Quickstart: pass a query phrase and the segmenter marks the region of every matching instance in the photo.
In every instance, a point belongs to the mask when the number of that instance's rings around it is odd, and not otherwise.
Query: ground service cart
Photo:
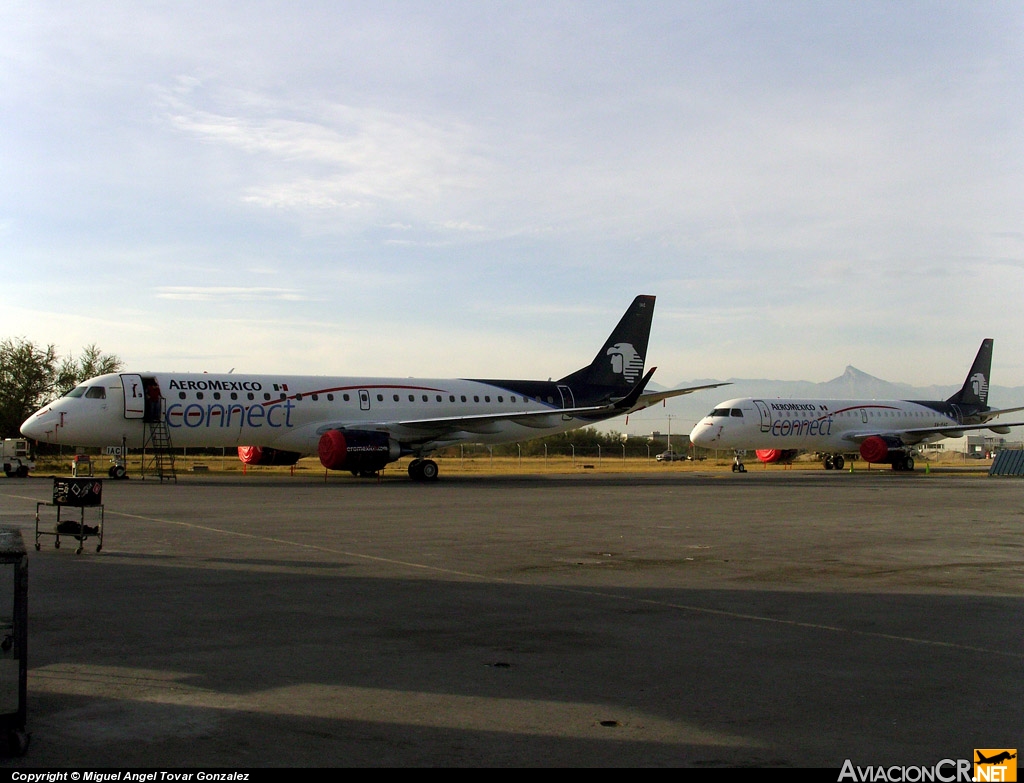
[[[50,535],[55,536],[55,548],[59,548],[61,536],[70,536],[79,542],[75,553],[80,554],[83,550],[85,541],[93,537],[98,539],[96,551],[102,551],[104,520],[104,507],[102,503],[102,480],[93,478],[54,478],[52,502],[38,502],[36,506],[35,529],[35,547],[37,551],[41,548],[40,537]],[[56,508],[56,519],[52,526],[47,523],[41,523],[42,508]],[[92,509],[96,512],[92,518],[94,525],[87,524],[86,509]],[[62,514],[65,508],[78,509],[77,520],[74,513]]]
[[[29,441],[25,439],[15,438],[0,439],[0,461],[7,477],[14,477],[23,478],[29,476],[29,471],[35,468],[35,464],[31,457]]]

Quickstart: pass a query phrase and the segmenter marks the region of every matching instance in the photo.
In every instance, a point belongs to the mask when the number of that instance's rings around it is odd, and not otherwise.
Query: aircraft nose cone
[[[691,442],[699,446],[704,446],[713,440],[712,427],[702,421],[697,424],[691,431],[689,438]]]
[[[45,410],[41,410],[32,415],[21,425],[20,430],[23,435],[27,438],[37,441],[47,442],[54,433],[54,428],[50,422],[51,419],[55,421],[57,417],[48,415],[49,411]]]

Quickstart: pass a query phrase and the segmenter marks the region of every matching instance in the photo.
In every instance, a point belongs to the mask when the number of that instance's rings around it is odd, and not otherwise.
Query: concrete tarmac
[[[34,550],[34,504],[51,499],[51,479],[0,480],[0,525],[21,528],[29,553],[29,747],[25,756],[0,760],[9,768],[445,766],[823,766],[934,765],[944,759],[971,759],[974,748],[1024,747],[1024,481],[974,475],[758,470],[743,475],[716,472],[475,477],[445,475],[434,485],[395,476],[379,482],[340,476],[185,476],[176,483],[104,481],[105,536],[101,553],[91,538],[77,555],[74,539],[43,537]]]

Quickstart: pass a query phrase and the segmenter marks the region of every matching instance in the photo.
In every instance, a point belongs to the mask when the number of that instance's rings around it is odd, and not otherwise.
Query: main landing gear
[[[826,454],[823,458],[823,465],[825,470],[842,470],[845,465],[845,460],[842,454]]]
[[[409,477],[415,481],[436,481],[438,477],[439,471],[437,463],[429,459],[421,459],[417,458],[412,461],[408,468]]]
[[[743,473],[747,472],[744,463],[743,463],[739,452],[737,452],[734,458],[734,461],[732,465],[732,472],[736,472]]]
[[[904,454],[893,457],[892,468],[895,471],[902,471],[913,472],[915,464],[913,457],[909,454]]]

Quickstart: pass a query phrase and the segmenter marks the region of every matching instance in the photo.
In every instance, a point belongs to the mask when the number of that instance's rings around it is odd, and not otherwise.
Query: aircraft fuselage
[[[437,379],[162,373],[100,375],[34,414],[21,429],[39,442],[86,446],[125,445],[140,449],[145,439],[145,424],[159,418],[166,425],[173,447],[217,447],[260,446],[314,455],[322,432],[335,427],[374,431],[379,425],[400,441],[440,447],[433,435],[451,441],[450,427],[441,426],[453,417],[463,419],[458,426],[465,436],[456,439],[492,444],[539,437],[581,426],[579,421],[558,411],[575,406],[571,387],[553,382]],[[551,416],[516,422],[514,413],[535,411],[540,407],[550,408]]]
[[[701,447],[723,449],[796,449],[823,452],[857,451],[859,438],[866,433],[899,437],[904,444],[910,445],[933,441],[945,437],[933,429],[973,423],[959,406],[940,401],[797,399],[766,399],[744,398],[722,402],[692,429],[690,441]],[[916,433],[916,429],[934,431]]]

